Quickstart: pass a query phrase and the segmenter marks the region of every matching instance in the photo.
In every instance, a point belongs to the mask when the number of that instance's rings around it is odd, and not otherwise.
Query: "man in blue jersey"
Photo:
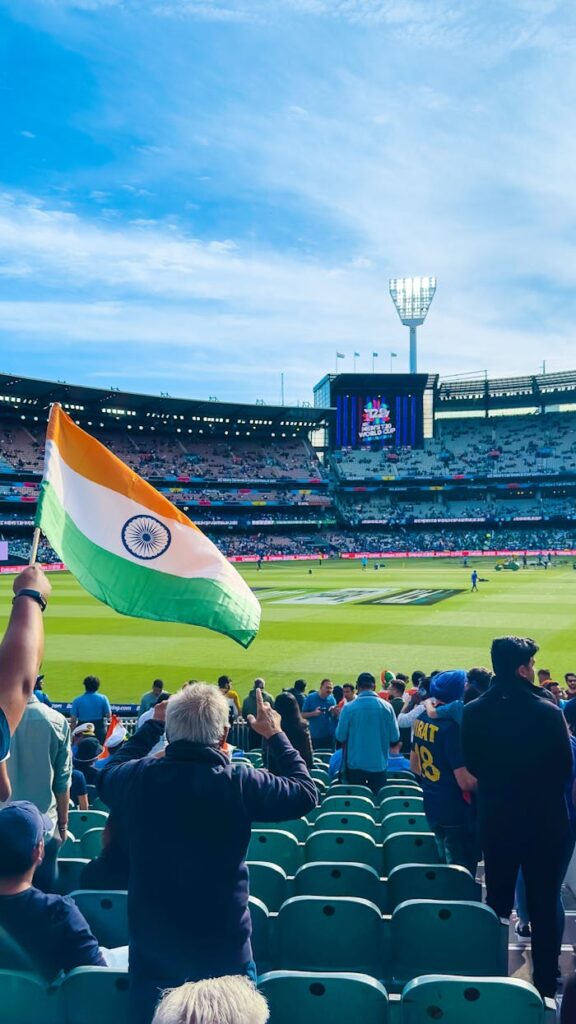
[[[461,728],[457,711],[461,707],[467,678],[464,669],[437,673],[430,683],[430,695],[438,706],[451,705],[455,713],[449,717],[433,717],[426,712],[414,722],[411,762],[412,769],[421,779],[426,817],[435,835],[441,863],[463,865],[475,876],[478,858],[472,818],[471,793],[475,788],[476,780],[466,769],[461,747]]]
[[[9,800],[11,793],[10,785],[6,769],[6,761],[9,756],[10,740],[22,718],[29,699],[32,694],[43,655],[44,635],[42,614],[51,591],[50,583],[40,568],[36,566],[29,566],[14,579],[12,608],[7,628],[0,647],[0,800]]]

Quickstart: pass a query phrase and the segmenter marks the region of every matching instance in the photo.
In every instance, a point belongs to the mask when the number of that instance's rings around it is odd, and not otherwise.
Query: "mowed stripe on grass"
[[[408,559],[386,563],[385,569],[362,571],[358,562],[266,564],[260,573],[252,565],[241,569],[250,586],[281,592],[269,600],[262,591],[263,618],[259,636],[247,651],[220,635],[180,624],[149,622],[118,615],[86,594],[69,574],[51,576],[54,590],[46,616],[45,690],[55,699],[69,699],[80,692],[83,675],[94,673],[101,677],[103,691],[116,701],[137,701],[157,675],[173,690],[190,677],[214,682],[220,673],[230,674],[241,696],[247,692],[256,676],[261,674],[274,694],[301,676],[314,688],[325,674],[337,682],[353,680],[359,671],[369,670],[378,676],[384,667],[406,672],[489,663],[489,643],[496,634],[517,633],[533,636],[542,646],[538,660],[558,678],[576,665],[574,645],[576,575],[569,561],[547,570],[531,568],[515,573],[495,572],[493,560],[476,560],[479,574],[489,579],[477,595],[469,592],[471,569],[449,559],[425,560]],[[436,605],[304,604],[276,604],[287,591],[323,592],[362,589],[460,589],[464,591]],[[2,629],[10,606],[11,578],[0,578]]]

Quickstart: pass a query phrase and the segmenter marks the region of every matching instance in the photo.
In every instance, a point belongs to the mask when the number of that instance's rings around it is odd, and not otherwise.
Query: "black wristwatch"
[[[13,601],[22,596],[25,596],[30,598],[38,603],[43,613],[47,605],[47,601],[39,591],[26,588],[21,590],[14,596]]]

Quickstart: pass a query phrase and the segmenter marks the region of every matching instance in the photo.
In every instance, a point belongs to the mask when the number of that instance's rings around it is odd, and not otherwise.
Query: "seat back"
[[[410,782],[419,785],[418,781],[413,772],[404,769],[392,770],[387,770],[387,782],[396,783],[401,783]]]
[[[413,831],[422,832],[430,831],[428,821],[424,813],[395,813],[384,818],[381,824],[381,831],[382,841],[389,836],[396,833]]]
[[[372,867],[378,872],[380,868],[381,853],[373,838],[367,834],[354,831],[328,830],[321,829],[311,834],[306,843],[304,858],[307,863],[314,861],[345,861],[363,863]]]
[[[442,1020],[442,1024],[484,1024],[489,1021],[493,1024],[544,1024],[547,1019],[546,1006],[536,989],[527,982],[513,978],[444,977],[424,976],[409,983],[404,990],[401,1003],[402,1024],[420,1024],[424,1021]],[[555,1013],[551,1012],[551,1021],[555,1021]]]
[[[77,840],[81,838],[84,833],[90,829],[97,828],[105,828],[107,821],[108,815],[105,811],[91,809],[87,811],[77,810],[70,810],[69,817],[68,827]]]
[[[77,890],[70,894],[81,912],[87,921],[93,933],[102,947],[111,948],[128,945],[127,892],[118,890],[107,891],[85,890]]]
[[[80,878],[84,868],[89,862],[89,858],[71,857],[70,858],[58,859],[58,877],[56,887],[58,893],[62,895],[66,895],[81,888]],[[78,849],[80,848],[80,844],[78,844]]]
[[[424,804],[422,796],[399,796],[385,798],[380,805],[380,820],[383,821],[389,814],[404,813],[424,813]]]
[[[316,818],[321,813],[360,813],[367,814],[375,818],[377,810],[372,801],[360,796],[331,796],[329,790],[320,807],[316,812]]]
[[[393,869],[388,876],[388,907],[390,912],[401,903],[410,900],[432,899],[439,900],[481,901],[481,888],[465,868],[457,865],[446,865],[404,864]]]
[[[325,813],[322,807],[322,813],[316,818],[315,825],[316,830],[322,829],[337,830],[352,830],[366,833],[378,842],[380,835],[380,827],[371,816],[364,813],[337,813],[333,812]]]
[[[266,829],[259,829],[252,832],[247,854],[247,860],[256,861],[265,861],[279,865],[288,875],[292,876],[300,865],[302,858],[302,853],[296,838],[291,834],[282,830]]]
[[[276,923],[277,957],[284,970],[340,971],[345,969],[374,976],[383,974],[382,951],[382,917],[379,908],[367,900],[352,897],[296,896],[286,901],[280,909]]]
[[[72,858],[75,859],[84,856],[82,853],[81,841],[69,836],[59,848],[58,853],[58,862]]]
[[[366,899],[382,909],[384,889],[376,870],[364,864],[351,862],[311,862],[303,865],[296,873],[293,886],[295,895],[336,896],[345,896]]]
[[[422,796],[422,791],[416,782],[388,782],[380,789],[375,799],[376,804],[380,804],[385,799],[398,796]]]
[[[275,971],[259,977],[258,987],[268,1001],[272,1024],[348,1024],[358,1020],[365,1024],[389,1024],[388,998],[385,988],[375,979],[346,973],[331,973],[327,974],[306,972]]]
[[[334,783],[329,787],[329,795],[338,796],[361,796],[373,801],[373,794],[371,788],[365,785],[354,784]]]
[[[430,974],[464,975],[506,977],[508,967],[508,924],[501,921],[492,909],[483,904],[458,901],[411,900],[398,905],[392,915],[390,936],[395,984],[403,984],[419,976]]]
[[[260,969],[266,969],[270,959],[270,951],[269,916],[268,909],[263,902],[254,896],[249,896],[249,908],[252,925],[252,929],[251,942],[254,958]]]
[[[433,833],[427,832],[406,832],[394,834],[385,838],[382,845],[382,864],[384,876],[388,876],[393,869],[403,864],[416,863],[432,865],[439,863],[438,850]]]
[[[277,912],[280,906],[288,896],[287,883],[287,877],[285,871],[278,865],[266,862],[248,861],[250,894],[260,900],[267,908],[269,912]]]
[[[259,822],[252,824],[252,831],[275,829],[279,829],[284,832],[288,832],[296,838],[299,843],[304,843],[309,834],[311,829],[308,821],[304,818],[300,818],[275,824]]]
[[[63,1016],[63,1008],[60,991],[56,989],[49,992],[40,979],[33,974],[12,969],[0,969],[0,1019],[3,1024],[62,1024]]]
[[[99,856],[102,850],[103,836],[104,832],[104,828],[92,828],[85,831],[80,840],[80,846],[81,856],[91,860]]]
[[[70,972],[62,982],[61,989],[65,1012],[65,1020],[71,1024],[100,1024],[104,1021],[119,1023],[127,1021],[128,1003],[128,973],[111,968],[91,967],[79,967]],[[44,1024],[43,1019],[39,1018],[37,1024]]]

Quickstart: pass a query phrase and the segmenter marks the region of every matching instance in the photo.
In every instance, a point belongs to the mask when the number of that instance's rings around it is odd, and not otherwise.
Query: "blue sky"
[[[388,295],[388,277],[436,273],[439,288],[420,338],[420,369],[448,374],[488,369],[491,374],[536,372],[545,358],[549,370],[575,367],[576,256],[576,4],[567,0],[56,0],[0,0],[0,110],[3,144],[0,155],[0,370],[100,386],[223,399],[279,401],[281,372],[285,373],[287,401],[310,401],[312,384],[333,367],[336,350],[348,354],[341,368],[352,369],[352,351],[359,351],[358,369],[369,369],[373,349],[387,371],[390,350],[397,352],[396,369],[407,369],[407,340]]]

